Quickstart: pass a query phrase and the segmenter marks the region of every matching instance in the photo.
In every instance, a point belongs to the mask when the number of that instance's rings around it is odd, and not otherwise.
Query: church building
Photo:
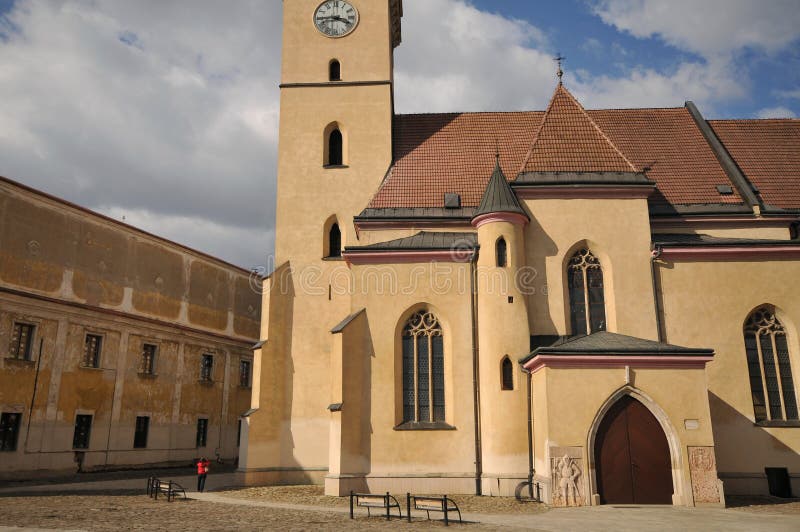
[[[800,425],[797,401],[800,361],[800,120],[706,120],[692,101],[672,108],[586,109],[558,78],[546,110],[402,115],[394,112],[393,50],[401,43],[402,0],[284,0],[275,269],[263,286],[260,340],[254,350],[252,404],[242,428],[240,469],[249,483],[320,483],[331,496],[355,491],[506,495],[535,486],[544,501],[555,506],[614,504],[723,505],[725,494],[800,493]]]

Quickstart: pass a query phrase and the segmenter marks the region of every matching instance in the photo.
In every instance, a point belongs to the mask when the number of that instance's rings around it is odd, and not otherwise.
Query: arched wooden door
[[[643,404],[627,394],[613,405],[599,426],[595,440],[595,459],[598,490],[602,504],[672,504],[673,487],[669,446],[665,435],[657,419]]]

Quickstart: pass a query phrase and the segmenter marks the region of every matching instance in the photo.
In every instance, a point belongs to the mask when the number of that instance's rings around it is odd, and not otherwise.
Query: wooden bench
[[[407,513],[408,521],[411,522],[411,510],[425,511],[429,520],[431,511],[443,513],[445,525],[449,527],[449,514],[452,512],[458,512],[459,523],[463,523],[461,513],[456,503],[445,495],[441,496],[418,496],[407,493]]]
[[[172,502],[180,493],[185,500],[187,498],[185,490],[181,485],[173,481],[163,481],[154,477],[149,477],[147,483],[147,495],[157,500],[159,494],[163,494],[167,496],[168,502]]]
[[[350,518],[354,520],[354,507],[365,507],[368,511],[368,516],[371,516],[371,508],[379,508],[385,511],[386,520],[390,520],[391,516],[391,509],[396,508],[398,512],[398,517],[402,517],[400,505],[396,498],[388,492],[384,495],[374,494],[357,493],[350,491]]]

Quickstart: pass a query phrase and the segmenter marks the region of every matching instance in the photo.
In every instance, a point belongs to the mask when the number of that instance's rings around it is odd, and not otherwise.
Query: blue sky
[[[262,265],[273,249],[280,75],[281,0],[0,0],[0,174],[76,203],[246,267]],[[403,41],[395,53],[395,104],[398,113],[545,109],[556,85],[554,54],[566,55],[564,83],[587,108],[682,106],[687,99],[695,102],[706,117],[790,117],[800,115],[800,0],[404,0]]]

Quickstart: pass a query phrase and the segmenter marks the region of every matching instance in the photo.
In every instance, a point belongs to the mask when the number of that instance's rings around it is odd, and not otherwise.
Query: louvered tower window
[[[581,335],[606,330],[603,279],[601,266],[597,258],[587,249],[579,249],[570,260],[567,273],[570,303],[570,310],[573,335]]]
[[[403,421],[424,423],[445,422],[444,378],[444,365],[442,329],[435,315],[425,310],[414,313],[404,327],[402,335],[403,369]]]
[[[790,364],[787,339],[785,329],[776,317],[773,308],[765,305],[755,310],[748,319],[744,328],[744,336],[747,362],[755,417],[755,421],[769,421],[798,420],[797,402]]]

